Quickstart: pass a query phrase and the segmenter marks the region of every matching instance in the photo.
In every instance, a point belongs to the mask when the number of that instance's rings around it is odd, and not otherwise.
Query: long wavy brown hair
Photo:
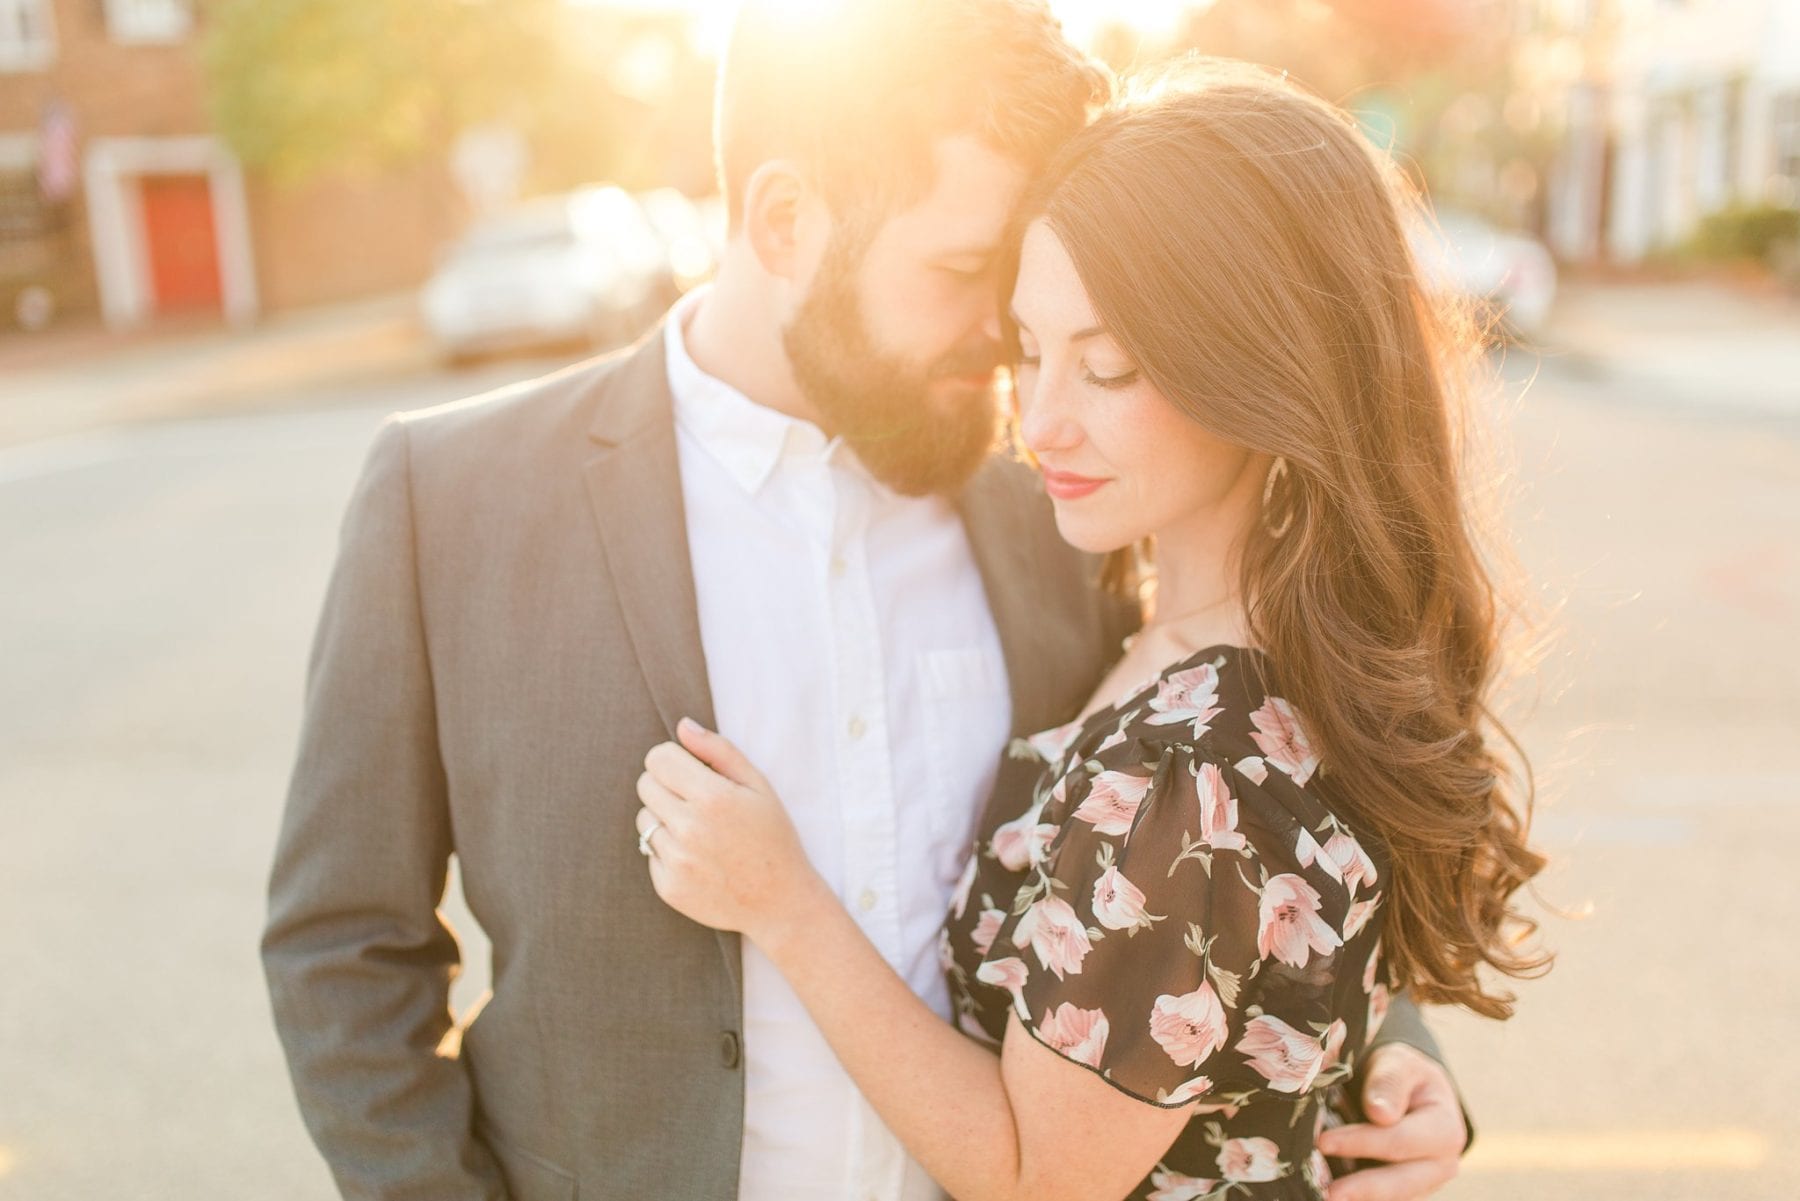
[[[1072,141],[1026,200],[1019,223],[1043,219],[1070,253],[1101,321],[1165,398],[1218,438],[1287,461],[1263,517],[1241,549],[1241,586],[1253,641],[1266,652],[1276,687],[1299,707],[1344,817],[1386,844],[1392,877],[1384,945],[1390,978],[1424,1001],[1459,1004],[1490,1017],[1510,1017],[1515,996],[1487,985],[1483,967],[1517,978],[1547,969],[1552,957],[1524,946],[1536,925],[1513,906],[1513,895],[1546,864],[1527,842],[1533,791],[1528,763],[1491,706],[1509,609],[1487,556],[1464,468],[1465,417],[1480,339],[1469,318],[1426,292],[1406,234],[1419,202],[1387,156],[1375,150],[1343,111],[1256,67],[1193,58],[1126,88],[1114,106]],[[1110,563],[1114,580],[1130,580],[1131,549]]]

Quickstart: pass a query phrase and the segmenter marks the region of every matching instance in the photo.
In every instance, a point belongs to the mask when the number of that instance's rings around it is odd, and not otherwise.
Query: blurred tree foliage
[[[498,121],[519,130],[532,151],[528,193],[606,179],[641,187],[667,182],[702,191],[709,176],[710,65],[697,61],[679,18],[545,0],[206,0],[203,57],[216,126],[243,162],[288,183],[330,172],[377,170],[444,158],[459,131]]]
[[[1531,0],[1218,0],[1194,7],[1169,45],[1147,46],[1121,28],[1102,37],[1098,51],[1118,69],[1184,50],[1245,59],[1288,71],[1301,84],[1356,113],[1372,140],[1391,149],[1405,168],[1439,200],[1449,200],[1515,225],[1539,225],[1544,176],[1555,150],[1555,136],[1531,73],[1535,7]]]

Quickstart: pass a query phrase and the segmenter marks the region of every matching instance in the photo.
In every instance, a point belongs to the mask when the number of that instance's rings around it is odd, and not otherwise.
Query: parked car
[[[420,298],[424,320],[442,355],[454,362],[491,352],[577,343],[603,349],[631,341],[661,312],[668,259],[657,232],[633,196],[617,186],[594,186],[531,201],[480,221],[446,250]]]
[[[1541,333],[1556,290],[1557,274],[1554,260],[1542,244],[1522,233],[1501,230],[1475,215],[1452,209],[1439,209],[1434,222],[1416,224],[1408,234],[1427,287],[1478,302],[1512,335],[1531,337]]]

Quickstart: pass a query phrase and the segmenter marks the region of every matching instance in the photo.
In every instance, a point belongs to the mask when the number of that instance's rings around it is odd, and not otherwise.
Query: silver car
[[[493,352],[578,343],[600,350],[631,341],[660,314],[668,268],[663,243],[634,198],[618,186],[594,186],[532,201],[480,221],[446,251],[420,297],[424,322],[444,357],[454,362]]]

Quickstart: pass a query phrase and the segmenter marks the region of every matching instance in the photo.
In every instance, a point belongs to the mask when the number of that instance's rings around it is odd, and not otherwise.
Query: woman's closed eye
[[[1110,390],[1127,388],[1137,381],[1140,374],[1137,369],[1132,368],[1116,374],[1108,375],[1097,374],[1093,369],[1084,364],[1082,369],[1085,380],[1091,385]]]

